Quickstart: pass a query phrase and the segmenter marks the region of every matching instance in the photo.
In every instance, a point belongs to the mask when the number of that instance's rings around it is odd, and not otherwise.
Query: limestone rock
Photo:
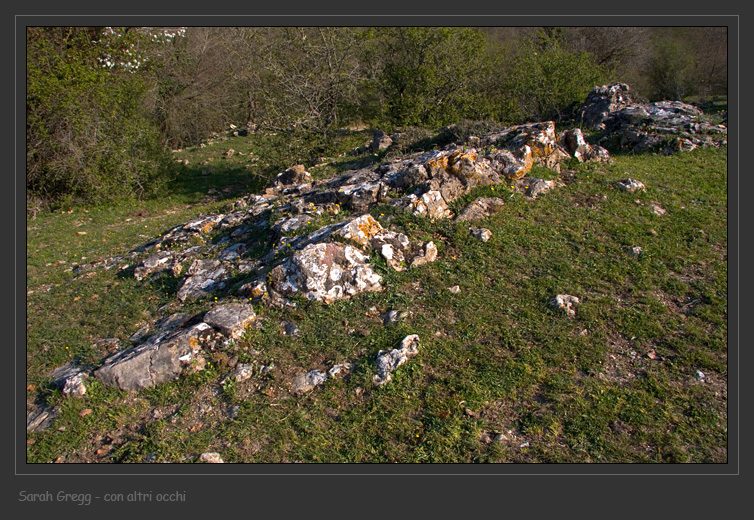
[[[341,374],[346,374],[350,372],[353,368],[353,364],[346,362],[347,363],[337,364],[333,365],[328,371],[327,373],[329,377],[333,377],[337,376]]]
[[[296,252],[284,262],[273,269],[268,275],[268,285],[283,296],[290,296],[299,293],[310,299],[330,303],[340,298],[346,298],[365,291],[381,291],[381,277],[374,271],[365,255],[352,246],[333,243],[311,244]]]
[[[516,181],[516,188],[524,193],[525,196],[532,198],[536,198],[540,195],[545,193],[560,185],[556,181],[525,177]]]
[[[492,214],[501,210],[504,203],[502,199],[493,197],[489,198],[480,197],[476,199],[464,208],[455,219],[455,222],[471,221],[480,220],[488,217]]]
[[[407,206],[414,215],[425,216],[431,219],[445,218],[452,214],[440,191],[431,190],[418,197],[412,193],[409,197],[410,204]]]
[[[383,231],[383,227],[370,215],[366,214],[349,221],[342,227],[333,233],[335,236],[339,236],[354,243],[355,245],[365,247],[369,245],[373,237]]]
[[[218,267],[214,269],[209,269],[197,268],[200,272],[189,277],[184,280],[177,293],[177,298],[181,301],[188,299],[200,299],[209,295],[214,291],[222,289],[225,285],[224,281],[226,274],[224,267]],[[194,267],[195,263],[189,270],[190,275]],[[212,260],[216,262],[219,266],[219,262]]]
[[[217,215],[211,215],[197,218],[185,224],[181,229],[195,234],[206,233],[210,231],[225,218],[225,214],[219,214]]]
[[[253,376],[253,371],[254,365],[249,363],[238,363],[234,368],[232,375],[232,378],[237,382],[243,382],[249,379]]]
[[[570,155],[582,162],[592,161],[599,162],[610,162],[610,156],[606,149],[600,146],[593,146],[587,143],[580,128],[576,128],[567,130],[563,133],[562,142],[565,148]]]
[[[377,355],[376,362],[377,373],[373,378],[373,382],[377,387],[392,380],[392,374],[398,367],[407,362],[410,358],[414,357],[418,354],[419,340],[419,336],[415,334],[404,337],[397,347],[388,351],[384,350],[380,350]]]
[[[312,370],[303,375],[297,377],[293,382],[291,391],[295,395],[302,395],[311,391],[317,386],[321,385],[327,380],[328,376],[326,373],[319,370]]]
[[[489,155],[492,165],[506,177],[510,179],[517,179],[522,177],[528,173],[533,166],[534,162],[531,148],[527,144],[514,151],[506,150],[498,150]]]
[[[52,407],[42,404],[27,415],[27,421],[26,428],[27,432],[34,432],[43,431],[49,428],[60,413],[60,409],[57,407]]]
[[[298,164],[278,174],[275,179],[275,183],[279,185],[286,186],[298,185],[311,182],[311,174],[305,170],[304,165]]]
[[[370,241],[370,246],[375,250],[380,252],[381,256],[385,259],[388,266],[398,271],[405,270],[409,263],[410,258],[412,257],[410,241],[406,235],[402,233],[397,233],[387,229],[383,229],[372,237]]]
[[[625,178],[627,179],[622,179],[615,182],[616,186],[620,188],[623,191],[633,192],[638,191],[645,191],[645,185],[639,181],[631,178]]]
[[[632,103],[633,99],[629,91],[630,87],[626,84],[622,83],[617,83],[610,85],[596,86],[588,95],[585,102],[577,113],[577,118],[582,122],[589,127],[600,129],[605,127],[604,123],[610,114]]]
[[[147,275],[157,270],[161,267],[166,267],[174,255],[168,251],[161,251],[143,260],[134,270],[134,276],[137,280],[141,280]]]
[[[483,242],[487,242],[492,236],[491,230],[484,228],[471,227],[470,230],[471,235]]]
[[[550,305],[553,309],[562,311],[567,317],[575,317],[576,313],[576,308],[580,302],[579,298],[569,295],[558,295],[550,300]]]
[[[430,241],[423,245],[423,249],[416,254],[411,261],[410,266],[412,268],[436,261],[438,255],[438,251],[433,241]]]
[[[171,331],[183,326],[185,324],[192,318],[188,313],[178,312],[180,313],[175,313],[158,321],[156,324],[157,329],[164,332]]]
[[[205,463],[224,463],[224,462],[219,453],[215,452],[207,452],[201,454],[199,460]]]
[[[211,327],[204,322],[187,329],[183,329],[170,333],[163,333],[153,337],[145,343],[116,353],[106,358],[102,366],[94,371],[94,375],[106,386],[116,386],[123,390],[138,390],[150,387],[176,378],[189,369],[202,369],[206,362],[200,353],[202,341],[209,337],[212,331]]]
[[[218,330],[224,335],[233,339],[241,338],[247,326],[254,320],[256,316],[251,305],[242,303],[231,303],[216,307],[208,312],[204,315],[204,322]]]
[[[375,130],[374,134],[373,139],[369,147],[371,152],[375,153],[388,148],[393,144],[393,139],[380,130]]]
[[[376,204],[386,196],[388,189],[388,185],[381,182],[370,182],[366,181],[360,183],[344,185],[336,192],[337,199],[344,207],[356,212],[360,212],[367,211],[372,205]]]

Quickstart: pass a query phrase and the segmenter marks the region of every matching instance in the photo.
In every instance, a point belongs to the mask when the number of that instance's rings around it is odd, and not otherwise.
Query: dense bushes
[[[591,89],[596,85],[604,84],[611,79],[607,69],[594,63],[592,56],[586,52],[569,52],[557,38],[539,30],[524,40],[514,57],[503,82],[501,95],[503,106],[500,114],[505,118],[518,121],[528,120],[537,121],[552,119],[559,120],[571,116],[579,104],[583,102]]]
[[[150,118],[148,85],[139,75],[111,69],[99,60],[119,59],[103,50],[102,33],[94,30],[55,28],[43,29],[29,29],[27,38],[27,196],[51,202],[65,203],[75,200],[98,202],[120,197],[140,197],[156,191],[167,179],[168,158],[162,146],[159,131]]]

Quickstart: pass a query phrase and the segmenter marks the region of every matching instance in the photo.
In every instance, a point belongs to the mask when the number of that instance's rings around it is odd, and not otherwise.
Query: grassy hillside
[[[167,197],[157,200],[103,208],[75,208],[69,213],[41,214],[27,222],[27,395],[29,408],[40,399],[61,409],[51,429],[27,434],[28,462],[195,462],[203,452],[218,452],[226,462],[727,462],[727,147],[672,154],[615,155],[611,164],[571,164],[560,173],[536,168],[532,176],[560,180],[565,185],[530,201],[506,185],[476,189],[453,204],[456,211],[478,196],[499,196],[505,203],[501,211],[479,224],[494,234],[487,243],[470,236],[467,226],[396,213],[387,205],[370,211],[382,224],[418,240],[433,240],[439,251],[438,262],[398,273],[374,258],[386,289],[326,305],[299,299],[297,308],[254,307],[260,318],[244,338],[215,353],[205,371],[135,394],[104,387],[92,378],[86,396],[68,399],[50,385],[50,372],[73,359],[96,366],[113,347],[101,339],[118,338],[121,346],[131,346],[129,336],[167,311],[177,312],[176,279],[164,276],[143,284],[117,268],[78,271],[75,266],[123,255],[196,215],[214,211],[246,193],[262,190],[271,176],[289,166],[274,154],[275,136],[238,137],[175,153],[175,159],[188,162]],[[376,352],[392,347],[409,333],[420,335],[419,356],[397,369],[389,385],[372,385]],[[289,393],[289,382],[299,374],[345,362],[353,363],[353,371],[299,398]],[[327,177],[356,163],[367,164],[375,157],[342,155],[309,169],[315,177]],[[555,294],[571,294],[582,300],[572,320],[548,306]],[[223,381],[236,363],[255,363],[255,375],[246,382]],[[612,183],[628,176],[645,183],[647,192],[625,193]],[[340,136],[343,152],[364,143],[367,133]],[[403,317],[386,325],[382,316],[393,309]],[[285,321],[299,328],[296,335],[285,334]],[[667,211],[663,216],[651,212],[653,203]],[[634,245],[643,248],[638,258],[628,253]]]

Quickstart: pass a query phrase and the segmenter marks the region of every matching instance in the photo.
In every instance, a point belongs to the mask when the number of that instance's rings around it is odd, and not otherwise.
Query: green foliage
[[[583,52],[572,52],[567,50],[557,37],[542,31],[535,33],[524,41],[513,58],[513,62],[506,74],[502,88],[501,112],[509,119],[521,122],[526,120],[539,121],[552,119],[559,120],[569,117],[576,106],[584,101],[589,91],[596,85],[603,84],[610,79],[606,69],[595,64],[590,54]]]
[[[126,64],[110,68],[103,64],[103,60],[125,64],[117,53],[132,46],[127,37],[119,41],[95,29],[73,28],[30,28],[27,32],[27,190],[30,195],[58,203],[77,199],[89,202],[98,202],[126,196],[141,197],[153,193],[163,185],[167,178],[168,157],[161,146],[159,131],[150,118],[146,106],[148,86],[140,74],[132,73]]]
[[[397,125],[421,125],[438,126],[452,123],[463,117],[478,117],[478,104],[482,94],[477,87],[490,71],[485,51],[485,38],[478,30],[470,28],[414,27],[382,28],[375,36],[384,60],[377,77],[377,85],[384,102],[384,118]]]
[[[693,94],[694,75],[693,68],[693,60],[690,54],[683,49],[678,41],[667,38],[662,38],[654,45],[654,53],[650,61],[649,74],[652,100],[682,100],[685,96]]]

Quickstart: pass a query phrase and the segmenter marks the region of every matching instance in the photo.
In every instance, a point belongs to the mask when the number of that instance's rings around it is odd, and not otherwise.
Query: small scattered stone
[[[483,242],[487,242],[492,236],[492,231],[486,228],[482,228],[470,227],[469,229],[472,236]]]
[[[207,452],[200,455],[200,461],[206,463],[224,463],[224,462],[219,453],[215,452]]]
[[[377,373],[373,378],[373,382],[377,387],[392,380],[391,373],[401,365],[418,354],[419,340],[419,336],[415,334],[404,337],[398,347],[388,351],[382,350],[379,351],[376,359],[377,369]]]
[[[396,310],[391,310],[382,315],[383,322],[385,326],[398,322],[403,316]]]
[[[696,379],[701,382],[703,383],[706,382],[705,377],[706,379],[706,375],[702,372],[698,370],[697,370],[695,374]]]
[[[283,330],[285,335],[288,336],[298,337],[300,334],[299,328],[293,323],[284,320],[283,325]]]
[[[303,375],[299,376],[293,381],[292,390],[292,394],[299,396],[312,391],[317,386],[321,385],[327,380],[328,376],[327,374],[319,370],[313,370]]]
[[[461,291],[461,289],[459,285],[454,285],[456,286],[453,286],[448,289],[451,293],[455,294],[459,294]]]
[[[656,204],[651,204],[651,209],[652,213],[657,214],[655,215],[661,216],[665,215],[666,211],[666,210]]]
[[[345,363],[341,364],[337,364],[332,367],[328,370],[328,374],[330,377],[334,377],[342,373],[348,373],[352,370],[353,366],[351,363]]]
[[[621,190],[631,192],[641,191],[645,191],[645,185],[639,181],[631,178],[627,178],[625,179],[619,180],[615,183]]]
[[[634,246],[629,249],[629,253],[633,258],[637,258],[641,255],[643,250],[642,248],[638,246]]]
[[[560,310],[565,313],[569,317],[573,317],[576,315],[576,311],[575,307],[579,305],[580,301],[577,297],[569,295],[558,295],[551,299],[550,304],[552,308],[556,310]]]
[[[232,375],[233,379],[238,382],[242,382],[250,379],[253,375],[253,365],[249,363],[238,363],[234,368]]]

